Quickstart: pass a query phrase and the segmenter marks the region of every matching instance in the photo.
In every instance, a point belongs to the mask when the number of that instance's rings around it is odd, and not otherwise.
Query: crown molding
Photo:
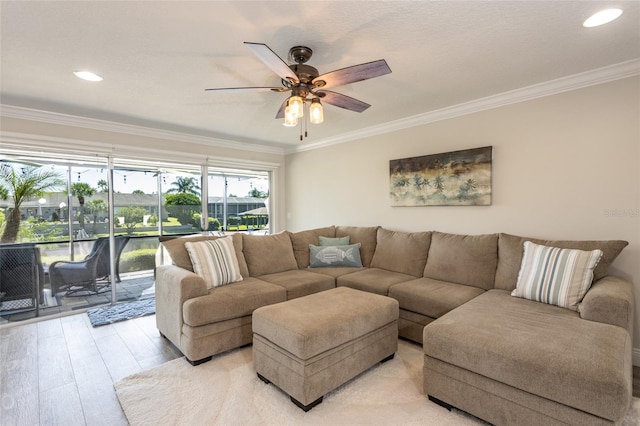
[[[352,132],[310,143],[296,146],[286,150],[286,154],[311,150],[396,131],[491,109],[570,91],[635,76],[640,75],[640,58],[549,81],[460,104],[412,116]]]
[[[68,159],[71,153],[82,153],[79,158],[90,156],[124,158],[143,161],[174,162],[191,165],[204,165],[216,167],[236,168],[269,171],[276,170],[280,167],[280,163],[215,156],[205,156],[198,154],[155,149],[151,152],[147,150],[118,144],[107,144],[89,141],[40,135],[27,134],[15,132],[0,131],[0,139],[5,150],[23,150],[27,147],[36,152],[41,151]]]
[[[223,139],[133,125],[8,105],[0,104],[0,116],[74,127],[189,143],[207,146],[270,154],[283,155],[306,151],[343,143],[431,123],[538,98],[605,83],[634,76],[640,75],[640,58],[545,82],[460,104],[416,115],[305,144],[286,148],[281,148],[253,143],[239,142]]]
[[[75,127],[108,132],[112,132],[144,137],[161,139],[207,146],[270,154],[283,155],[284,149],[270,146],[240,142],[217,138],[202,136],[186,133],[152,128],[84,117],[27,108],[3,104],[0,104],[0,116],[9,118],[22,119],[51,124]]]

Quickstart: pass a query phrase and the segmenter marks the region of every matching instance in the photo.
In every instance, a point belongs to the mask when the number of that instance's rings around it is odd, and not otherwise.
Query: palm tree
[[[71,185],[71,192],[73,196],[77,197],[80,205],[80,220],[79,220],[81,228],[84,229],[84,212],[85,196],[91,196],[95,194],[95,189],[88,184],[83,182],[78,182]]]
[[[195,195],[199,195],[200,186],[196,183],[196,179],[193,177],[186,177],[178,176],[175,181],[171,184],[172,188],[167,191],[167,193],[186,193]]]
[[[101,199],[97,198],[90,200],[87,204],[87,208],[89,212],[93,218],[93,230],[92,232],[95,236],[97,233],[97,222],[99,213],[107,211],[108,206],[106,202]]]
[[[101,179],[97,181],[97,186],[99,190],[99,191],[104,193],[108,192],[108,184],[106,180],[102,179]]]
[[[7,199],[9,194],[12,196],[14,205],[8,216],[5,228],[0,241],[2,243],[14,243],[18,235],[21,219],[20,207],[24,201],[32,197],[40,197],[47,191],[56,190],[65,183],[57,172],[48,168],[29,166],[22,167],[17,170],[5,162],[0,168],[0,186],[5,189],[0,192]]]

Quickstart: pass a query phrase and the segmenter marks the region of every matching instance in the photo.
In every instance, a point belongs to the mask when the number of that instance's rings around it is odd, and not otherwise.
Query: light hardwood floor
[[[8,328],[0,329],[0,425],[110,425],[127,425],[127,421],[121,409],[112,384],[128,375],[163,363],[181,356],[178,350],[164,338],[160,337],[155,325],[155,316],[149,316],[96,328],[92,327],[85,313]],[[640,367],[634,367],[634,396],[640,397]]]
[[[163,363],[181,356],[180,352],[164,338],[160,337],[155,325],[155,316],[149,316],[96,328],[92,327],[86,314],[79,314],[0,330],[0,425],[128,425],[113,388],[113,383],[128,375]]]

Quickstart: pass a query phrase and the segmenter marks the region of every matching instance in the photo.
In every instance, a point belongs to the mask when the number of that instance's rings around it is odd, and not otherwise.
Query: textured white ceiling
[[[283,93],[205,93],[204,88],[246,86],[278,86],[281,80],[242,44],[246,41],[266,43],[285,60],[292,45],[307,45],[315,51],[309,63],[323,72],[385,58],[393,74],[333,89],[373,105],[361,114],[326,105],[324,124],[309,126],[309,143],[458,104],[640,57],[640,1],[402,1],[398,2],[326,1],[197,2],[181,1],[139,1],[133,2],[55,1],[49,2],[1,1],[1,100],[3,104],[44,110],[281,148],[299,144],[298,130],[283,127],[274,115],[287,95]],[[594,12],[615,5],[625,10],[621,19],[603,27],[584,29],[581,22]],[[89,69],[105,77],[102,83],[90,83],[75,78],[73,70]]]

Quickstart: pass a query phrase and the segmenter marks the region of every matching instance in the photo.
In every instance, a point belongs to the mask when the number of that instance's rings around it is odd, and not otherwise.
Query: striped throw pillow
[[[190,242],[184,243],[194,268],[194,272],[198,275],[202,276],[207,284],[208,288],[212,288],[239,281],[243,279],[240,273],[238,262],[231,237],[226,237],[213,240],[208,240],[197,242]]]
[[[593,279],[593,271],[603,254],[601,250],[584,251],[575,249],[564,249],[540,245],[527,241],[524,244],[524,252],[516,286],[510,295],[540,302],[551,304],[578,311],[578,305],[590,287]]]

